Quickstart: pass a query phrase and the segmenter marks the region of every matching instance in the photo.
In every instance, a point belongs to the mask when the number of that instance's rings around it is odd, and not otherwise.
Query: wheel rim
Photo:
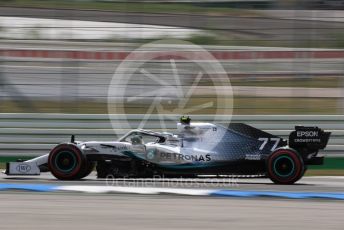
[[[273,165],[274,171],[279,177],[287,177],[291,176],[294,172],[295,168],[295,164],[293,160],[288,156],[283,155],[276,158]]]
[[[69,151],[62,151],[58,153],[55,158],[55,165],[58,170],[62,172],[67,173],[71,172],[75,169],[77,165],[77,161],[76,157],[74,153]]]

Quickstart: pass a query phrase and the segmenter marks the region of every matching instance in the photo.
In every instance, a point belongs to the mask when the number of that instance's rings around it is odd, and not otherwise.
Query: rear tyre
[[[50,171],[57,179],[64,180],[74,180],[79,179],[83,177],[88,173],[87,162],[85,157],[82,153],[78,147],[72,144],[62,144],[55,147],[50,153],[48,159],[48,166]]]
[[[267,175],[274,183],[279,184],[293,184],[300,179],[301,179],[304,174],[305,170],[305,166],[302,157],[295,151],[291,149],[278,149],[269,156],[267,160]]]

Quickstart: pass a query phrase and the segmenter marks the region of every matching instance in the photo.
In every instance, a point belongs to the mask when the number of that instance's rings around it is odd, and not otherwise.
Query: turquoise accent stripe
[[[58,186],[53,185],[37,184],[0,184],[0,191],[5,190],[22,190],[40,192],[45,192],[56,191],[58,187]]]
[[[314,198],[327,199],[337,199],[344,200],[344,193],[338,193],[316,192],[295,192],[273,191],[255,191],[235,190],[216,190],[208,195],[215,196],[240,197],[273,197],[280,198],[301,199],[310,199]]]

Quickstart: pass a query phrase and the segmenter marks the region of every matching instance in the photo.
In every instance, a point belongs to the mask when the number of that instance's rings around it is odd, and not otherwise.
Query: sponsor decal
[[[245,156],[245,160],[261,160],[261,155],[257,154],[246,154]]]
[[[104,144],[99,145],[103,148],[110,148],[116,151],[127,150],[128,150],[128,147],[124,145],[122,146],[117,146],[105,144]]]
[[[321,143],[321,139],[294,139],[294,142],[297,143]]]
[[[31,170],[31,166],[27,164],[22,163],[24,164],[19,164],[16,168],[17,171],[21,173],[26,173],[30,171]]]
[[[160,158],[162,159],[180,161],[199,161],[197,162],[204,161],[211,161],[211,155],[209,154],[204,154],[206,155],[200,154],[195,154],[187,155],[175,153],[171,153],[161,152],[160,154]]]
[[[297,131],[297,137],[317,137],[319,136],[319,132],[317,131]]]

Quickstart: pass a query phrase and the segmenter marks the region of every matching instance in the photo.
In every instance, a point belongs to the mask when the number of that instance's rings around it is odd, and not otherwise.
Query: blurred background
[[[232,178],[228,181],[198,178],[197,181],[159,178],[135,181],[127,178],[119,178],[118,183],[95,179],[95,174],[83,181],[56,182],[48,173],[36,178],[0,177],[0,216],[3,229],[92,229],[180,229],[296,229],[343,229],[342,204],[339,200],[327,200],[339,196],[343,200],[344,150],[344,0],[0,0],[0,171],[5,168],[6,162],[29,159],[47,153],[60,142],[69,142],[73,133],[77,140],[113,141],[131,129],[144,128],[159,131],[174,131],[180,115],[190,115],[193,121],[214,122],[226,125],[230,122],[243,122],[287,139],[295,125],[317,126],[333,133],[326,148],[321,154],[326,154],[325,165],[308,167],[305,177],[298,184],[291,186],[273,185],[265,179],[251,178]],[[98,189],[105,192],[104,185],[128,186],[139,194],[124,194],[124,190],[117,194],[95,194]],[[31,193],[31,190],[49,191],[56,186],[70,185],[81,192],[83,184],[92,193],[83,194],[70,191]],[[222,197],[211,191],[213,197],[195,195],[206,194],[204,189],[221,189],[227,189],[246,198]],[[30,190],[30,192],[5,190],[7,186]],[[162,187],[162,195],[147,195],[156,192],[152,187]],[[165,188],[174,188],[175,196],[169,195]],[[260,198],[248,197],[251,193],[265,195]],[[196,188],[197,193],[179,188]],[[298,199],[307,195],[315,198],[306,200]]]
[[[201,79],[197,78],[201,65],[165,52],[160,57],[151,60],[136,70],[130,70],[130,75],[123,84],[117,82],[116,87],[126,92],[120,97],[111,99],[111,104],[122,114],[130,114],[132,128],[138,125],[144,114],[157,114],[149,119],[162,121],[158,114],[196,115],[199,120],[211,120],[213,116],[225,116],[233,110],[234,120],[246,122],[281,135],[287,135],[296,123],[316,125],[334,131],[335,136],[331,141],[328,154],[338,156],[344,149],[344,119],[341,115],[344,111],[344,1],[340,0],[174,0],[167,1],[66,0],[0,0],[0,57],[1,133],[0,153],[7,155],[35,155],[46,151],[56,142],[65,141],[72,132],[84,139],[114,139],[114,134],[108,118],[108,90],[117,67],[134,50],[145,44],[159,40],[172,39],[186,41],[200,46],[212,55],[224,67],[225,75],[214,77],[212,71],[207,71]],[[159,94],[143,94],[160,87],[162,82],[181,89],[181,94],[174,93],[173,87]],[[221,87],[224,78],[229,79],[234,93],[212,90],[215,86]],[[174,122],[163,127],[155,121],[142,126],[151,129],[174,128]],[[193,46],[184,44],[181,49],[193,53]],[[157,96],[160,105],[152,110],[150,106]],[[192,94],[188,94],[190,87],[197,88]],[[225,101],[228,96],[233,96],[233,102]],[[117,116],[116,122],[121,123],[124,118]],[[175,44],[168,43],[172,53]],[[114,133],[121,134],[123,130]]]
[[[344,2],[333,0],[305,0],[301,1],[257,0],[152,1],[78,0],[71,1],[37,0],[1,0],[0,5],[0,40],[1,111],[9,113],[13,112],[90,113],[107,113],[107,90],[117,66],[131,51],[144,44],[161,39],[181,39],[201,46],[214,55],[224,67],[231,81],[234,92],[234,114],[342,114],[344,106],[342,92],[344,65],[344,19]],[[152,72],[162,75],[161,71],[166,70],[163,77],[167,78],[172,75],[168,71],[169,59],[152,64]],[[184,79],[195,77],[193,69],[187,62],[178,66]],[[129,113],[137,113],[134,108]],[[141,107],[134,103],[132,107]],[[190,80],[182,83],[189,84]]]

